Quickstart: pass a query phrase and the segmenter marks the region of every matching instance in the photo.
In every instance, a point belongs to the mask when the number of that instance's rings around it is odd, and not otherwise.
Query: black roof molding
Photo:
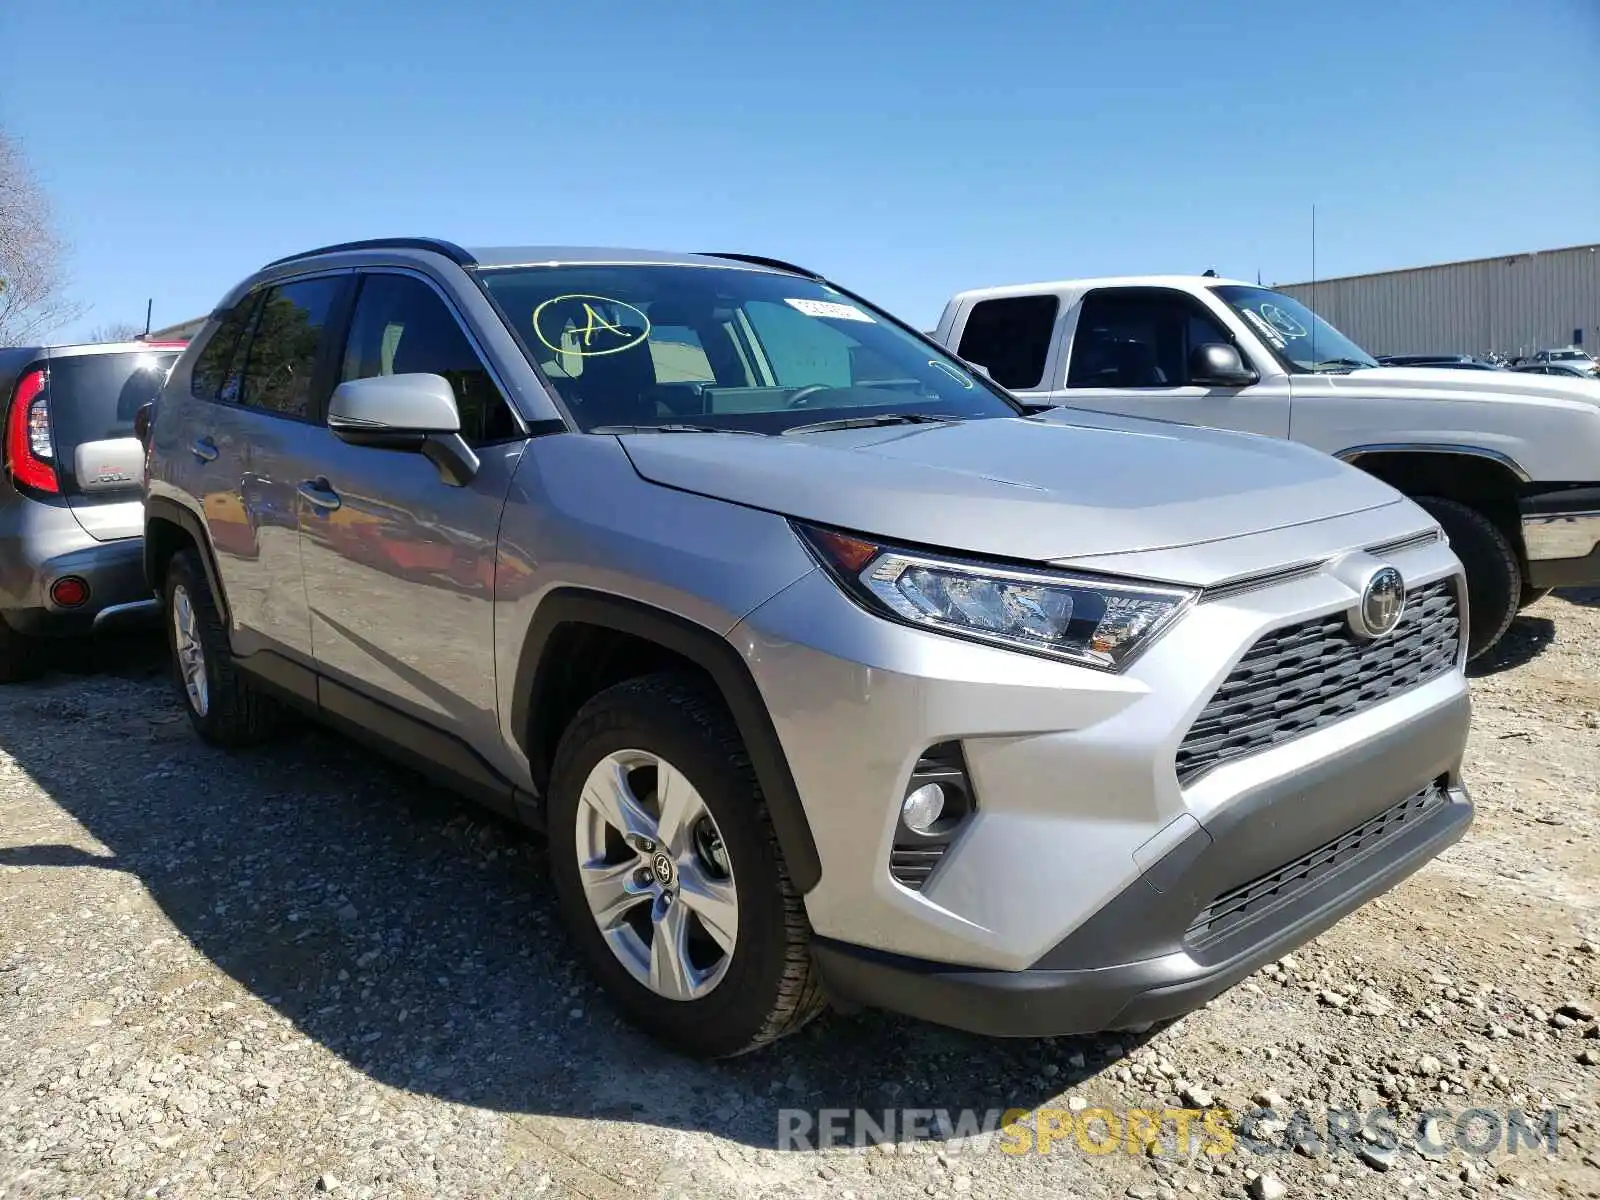
[[[713,257],[763,266],[817,280],[824,278],[821,274],[786,261],[770,257],[732,252],[696,252],[708,257]]]
[[[267,264],[262,270],[309,257],[348,251],[396,249],[422,250],[439,254],[464,267],[476,266],[476,259],[465,249],[449,241],[432,238],[382,238],[354,241],[323,246],[282,257]]]

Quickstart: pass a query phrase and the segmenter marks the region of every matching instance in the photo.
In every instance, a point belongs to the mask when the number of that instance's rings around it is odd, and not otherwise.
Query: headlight
[[[968,561],[884,544],[870,539],[796,523],[797,533],[849,595],[878,615],[957,636],[1010,647],[1103,670],[1120,671],[1181,615],[1196,594],[1186,589]]]

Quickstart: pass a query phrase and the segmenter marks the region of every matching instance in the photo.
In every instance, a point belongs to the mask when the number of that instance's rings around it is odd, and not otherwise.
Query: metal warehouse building
[[[1479,354],[1494,351],[1514,357],[1547,348],[1579,343],[1594,353],[1600,345],[1600,245],[1585,245],[1287,285],[1278,288],[1302,301],[1372,354],[1438,353]]]

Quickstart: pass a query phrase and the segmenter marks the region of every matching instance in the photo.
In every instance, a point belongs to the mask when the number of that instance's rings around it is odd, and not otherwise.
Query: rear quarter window
[[[259,296],[253,294],[244,298],[222,318],[216,330],[202,348],[191,371],[191,392],[197,399],[216,401],[227,378],[242,336]]]

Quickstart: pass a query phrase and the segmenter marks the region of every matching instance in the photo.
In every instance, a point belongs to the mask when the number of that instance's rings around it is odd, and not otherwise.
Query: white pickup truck
[[[1260,286],[1210,277],[1142,275],[996,287],[961,292],[947,303],[934,337],[1029,403],[1107,411],[1293,439],[1352,462],[1417,500],[1438,520],[1468,572],[1471,656],[1482,655],[1504,635],[1517,611],[1555,587],[1600,584],[1600,382],[1524,373],[1385,367],[1294,298]]]

